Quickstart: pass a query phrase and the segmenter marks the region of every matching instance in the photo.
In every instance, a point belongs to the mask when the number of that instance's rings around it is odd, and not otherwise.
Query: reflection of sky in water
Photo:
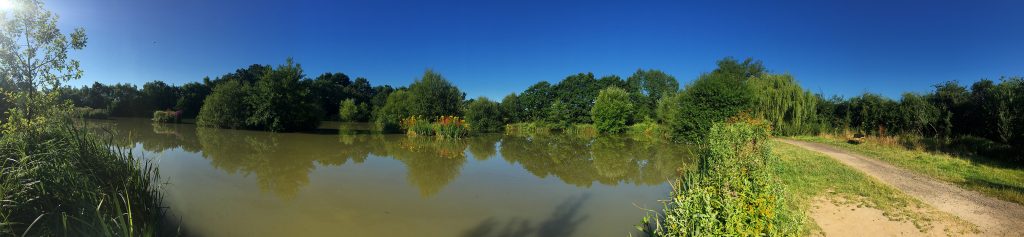
[[[122,120],[113,130],[131,134],[137,151],[159,159],[162,177],[170,182],[166,193],[171,212],[182,217],[189,233],[214,236],[326,236],[349,235],[384,236],[504,236],[508,234],[530,234],[525,236],[624,236],[639,221],[644,212],[635,206],[659,207],[655,200],[664,198],[669,189],[665,183],[689,155],[688,150],[677,146],[620,139],[585,140],[562,137],[526,138],[489,135],[453,142],[441,142],[431,139],[411,139],[401,135],[273,134],[251,131],[197,129],[190,125],[162,125],[154,127],[144,120]]]

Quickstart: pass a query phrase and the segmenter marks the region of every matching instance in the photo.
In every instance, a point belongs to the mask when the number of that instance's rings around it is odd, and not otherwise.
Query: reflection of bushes
[[[597,139],[580,139],[573,136],[558,135],[554,136],[506,137],[502,139],[500,152],[506,160],[520,164],[531,173],[539,177],[555,176],[569,184],[588,188],[594,182],[611,185],[622,183],[645,184],[662,184],[667,178],[675,177],[676,169],[684,166],[690,151],[685,147],[663,143],[643,142],[623,137],[601,137]]]
[[[397,142],[397,146],[390,146],[387,154],[407,165],[409,182],[415,185],[420,191],[422,196],[431,196],[435,194],[459,175],[462,166],[466,161],[465,152],[467,145],[466,141],[456,140],[445,140],[427,139],[415,137],[407,137]]]

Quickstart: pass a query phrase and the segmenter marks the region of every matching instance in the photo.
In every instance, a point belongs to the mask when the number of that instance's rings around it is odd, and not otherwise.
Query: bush
[[[377,130],[385,132],[397,132],[401,130],[401,120],[412,115],[410,109],[412,105],[411,96],[406,90],[399,90],[389,94],[384,105],[375,111],[374,116],[375,126]]]
[[[672,133],[670,129],[666,126],[653,122],[647,122],[637,123],[630,126],[626,132],[631,137],[643,140],[667,140],[671,139]]]
[[[600,91],[598,96],[590,112],[595,126],[600,133],[620,133],[624,131],[627,125],[634,116],[634,106],[631,100],[629,93],[622,89],[613,86]]]
[[[741,112],[749,110],[751,106],[751,93],[743,78],[721,73],[713,73],[703,75],[691,84],[687,86],[682,95],[677,96],[679,106],[678,111],[668,125],[673,129],[675,139],[690,142],[702,141],[714,123],[720,122]]]
[[[361,112],[359,107],[356,104],[354,99],[347,99],[342,101],[339,110],[339,116],[341,121],[347,122],[356,121],[357,117]]]
[[[547,116],[545,120],[546,124],[550,128],[556,130],[563,131],[569,128],[573,124],[572,120],[573,115],[569,108],[568,104],[564,103],[560,101],[555,101],[546,109]]]
[[[710,128],[706,141],[702,144],[697,169],[686,173],[682,179],[674,186],[671,199],[666,204],[663,217],[656,214],[644,218],[639,228],[652,236],[797,236],[801,224],[797,214],[787,210],[785,206],[785,195],[772,171],[777,160],[769,146],[770,130],[766,124],[756,121],[740,121],[729,123],[719,123]]]
[[[155,111],[151,120],[154,122],[163,123],[180,123],[181,111]]]
[[[471,129],[476,132],[497,132],[501,130],[503,125],[502,120],[502,110],[499,104],[490,100],[485,97],[480,97],[472,102],[467,106],[466,119],[469,123]]]
[[[196,125],[204,127],[229,128],[234,129],[247,127],[245,122],[248,117],[248,107],[244,100],[247,95],[247,91],[246,86],[239,81],[232,80],[220,83],[214,87],[213,91],[205,100],[196,119]]]
[[[551,130],[550,126],[541,122],[527,122],[523,123],[506,124],[505,128],[505,135],[526,136],[538,134],[550,134]]]

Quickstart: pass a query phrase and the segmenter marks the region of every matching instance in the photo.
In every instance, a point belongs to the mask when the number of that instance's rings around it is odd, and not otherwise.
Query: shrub
[[[73,116],[77,118],[94,119],[107,119],[110,115],[108,110],[104,109],[96,109],[88,107],[77,107],[72,110]]]
[[[629,93],[622,89],[613,86],[600,91],[598,96],[590,112],[595,126],[599,132],[606,133],[620,133],[624,131],[627,125],[634,116],[634,106],[631,100]]]
[[[236,80],[232,80],[219,83],[213,90],[213,91],[205,100],[196,119],[196,125],[204,127],[231,128],[245,128],[245,121],[248,117],[248,107],[244,100],[247,95],[247,86]]]
[[[591,124],[573,124],[563,131],[564,134],[574,135],[581,138],[592,138],[597,137],[600,133],[595,125]]]
[[[467,106],[466,119],[471,126],[471,129],[476,132],[497,132],[501,130],[503,124],[502,121],[502,114],[500,105],[496,102],[490,100],[485,97],[480,97],[472,102]]]
[[[718,123],[709,130],[706,141],[702,144],[697,169],[686,173],[682,179],[674,186],[671,199],[666,204],[663,216],[657,215],[645,217],[639,228],[651,236],[793,236],[798,234],[801,219],[795,217],[799,214],[788,211],[785,206],[785,195],[772,171],[777,160],[769,145],[770,134],[768,126],[762,122],[754,121],[739,121],[728,123]]]
[[[670,129],[667,126],[653,122],[648,121],[648,122],[637,123],[630,126],[629,127],[626,132],[629,135],[634,138],[645,140],[666,140],[671,139],[672,133]]]
[[[359,107],[356,104],[354,99],[347,99],[342,101],[339,110],[339,116],[341,121],[350,122],[355,121],[359,113],[361,112]]]
[[[745,82],[745,78],[723,73],[714,73],[703,75],[686,87],[682,95],[677,96],[679,107],[677,112],[669,124],[673,131],[675,139],[690,142],[700,141],[708,132],[714,123],[719,122],[736,115],[740,112],[749,110],[751,106],[751,93]]]
[[[181,111],[156,111],[153,113],[153,117],[151,120],[155,122],[162,123],[180,123]]]
[[[567,129],[571,126],[572,122],[573,113],[569,109],[569,105],[560,101],[555,101],[546,109],[547,115],[545,121],[549,128],[561,131]]]
[[[402,119],[406,118],[412,115],[410,109],[412,102],[411,94],[404,90],[399,90],[389,94],[383,106],[375,111],[374,116],[375,126],[377,130],[385,132],[397,132],[401,130],[400,124]]]

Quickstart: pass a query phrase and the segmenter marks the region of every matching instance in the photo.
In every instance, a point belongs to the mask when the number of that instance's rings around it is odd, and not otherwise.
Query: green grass
[[[938,219],[949,220],[954,220],[965,226],[969,225],[949,215],[936,212],[925,212],[929,208],[919,201],[870,177],[820,153],[807,150],[791,145],[773,141],[774,152],[780,157],[776,172],[786,187],[790,197],[788,205],[792,208],[807,212],[816,197],[825,197],[835,201],[853,202],[851,204],[879,209],[891,220],[904,220],[912,222],[921,230],[927,230],[931,228],[931,222]],[[813,221],[807,221],[809,225],[805,226],[805,234],[820,229]]]
[[[799,140],[823,143],[881,160],[900,167],[941,180],[953,183],[963,188],[976,191],[1000,199],[1024,205],[1024,169],[1007,166],[1000,166],[997,162],[981,157],[964,157],[918,150],[908,149],[898,144],[892,144],[876,139],[866,139],[864,143],[857,145],[847,143],[844,139],[833,137],[807,136],[792,137]]]

